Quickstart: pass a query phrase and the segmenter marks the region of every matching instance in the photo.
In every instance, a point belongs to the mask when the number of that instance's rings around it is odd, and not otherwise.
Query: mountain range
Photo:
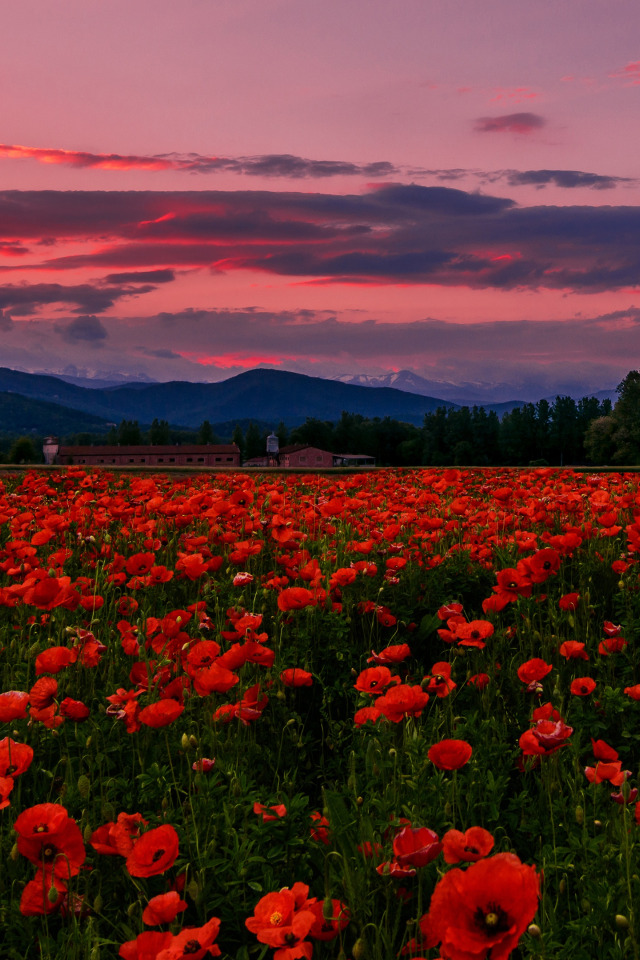
[[[421,426],[425,415],[441,407],[453,408],[471,404],[464,396],[455,401],[446,395],[463,386],[424,379],[409,371],[401,371],[381,377],[358,377],[348,383],[266,368],[256,368],[225,380],[213,383],[175,381],[166,383],[139,381],[114,384],[23,372],[0,367],[0,433],[28,432],[64,434],[79,432],[107,433],[110,425],[125,420],[137,420],[143,427],[155,419],[166,420],[174,427],[197,428],[206,419],[214,426],[252,421],[275,426],[281,421],[288,427],[295,427],[309,418],[336,422],[344,411],[369,418],[388,417]],[[480,400],[478,404],[501,415],[523,404],[520,400],[497,403]]]

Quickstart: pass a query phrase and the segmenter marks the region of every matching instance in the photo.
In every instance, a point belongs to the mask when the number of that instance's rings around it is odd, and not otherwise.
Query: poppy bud
[[[584,821],[584,812],[582,807],[578,805],[575,809],[575,818],[578,825],[582,825]]]
[[[77,788],[80,795],[83,799],[87,799],[90,793],[91,787],[91,783],[88,777],[83,774],[78,777],[77,784]]]
[[[566,890],[566,878],[564,875],[560,880],[558,886],[559,892],[563,895]]]
[[[597,828],[601,828],[602,826],[602,821],[598,820],[594,820],[593,822],[595,827]]]
[[[323,901],[322,915],[324,920],[333,920],[333,903],[331,897],[326,896]]]
[[[138,901],[136,900],[129,905],[126,912],[130,919],[135,913],[138,907]]]
[[[528,926],[527,931],[529,935],[536,939],[541,939],[541,929],[536,923],[532,923]]]
[[[99,914],[101,912],[103,905],[103,897],[99,894],[95,898],[93,904],[93,908],[94,912]]]
[[[389,757],[394,758],[396,757],[397,753],[396,749],[394,748],[390,748],[388,753]]]
[[[199,887],[197,881],[193,878],[192,878],[186,888],[186,892],[193,901],[197,900],[199,893]]]
[[[181,746],[183,750],[187,750],[189,747],[189,738],[187,734],[183,732],[181,739]]]
[[[13,862],[17,860],[19,855],[18,848],[16,843],[15,842],[11,849],[10,854],[10,858]]]
[[[59,897],[59,892],[53,884],[48,891],[47,898],[50,904],[55,904]]]
[[[590,901],[589,901],[585,898],[584,897],[581,901],[581,908],[585,913],[589,913],[591,910],[591,906]]]
[[[83,838],[85,843],[89,843],[94,832],[91,825],[87,824],[83,831]]]
[[[622,930],[628,930],[630,925],[628,919],[624,915],[618,914],[615,918],[615,923],[618,928]]]
[[[364,801],[362,796],[358,796],[356,799],[356,803],[358,807],[362,806],[364,802]]]
[[[352,952],[354,960],[365,960],[367,953],[365,943],[360,937],[353,946]]]
[[[85,746],[87,749],[91,746],[92,741],[92,737],[91,735],[87,737],[86,741]]]

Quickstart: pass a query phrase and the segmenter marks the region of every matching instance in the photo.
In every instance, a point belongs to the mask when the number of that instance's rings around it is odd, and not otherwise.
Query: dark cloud
[[[79,341],[87,342],[97,345],[108,338],[108,332],[98,317],[91,315],[83,315],[72,320],[66,325],[56,325],[57,330],[65,340],[70,342]]]
[[[640,283],[640,206],[542,205],[521,207],[510,198],[440,186],[388,183],[356,195],[282,191],[105,192],[0,192],[0,236],[30,238],[56,231],[79,246],[85,240],[91,252],[48,258],[15,269],[61,272],[80,268],[105,271],[106,277],[75,286],[45,284],[0,286],[0,309],[28,312],[41,304],[69,304],[79,313],[102,313],[121,298],[145,294],[174,279],[176,268],[210,268],[214,273],[247,270],[303,278],[319,283],[422,283],[477,288],[570,289],[588,292],[634,287]],[[581,177],[595,186],[592,175],[568,171],[541,171],[540,176],[577,184]]]
[[[495,117],[480,117],[475,121],[474,128],[476,132],[503,132],[521,134],[529,134],[542,128],[546,122],[544,118],[538,114],[527,112],[519,112]]]
[[[620,184],[637,182],[632,178],[610,176],[571,170],[541,170],[515,171],[511,170],[501,173],[505,180],[511,185],[531,185],[543,187],[549,184],[553,184],[559,187],[569,189],[584,187],[600,190],[613,188]]]
[[[105,283],[118,285],[122,284],[139,283],[156,284],[172,282],[175,278],[175,271],[168,269],[161,269],[157,270],[110,274],[105,277],[103,281]]]
[[[178,359],[182,356],[171,349],[150,349],[144,346],[141,346],[137,348],[148,356],[160,359]]]

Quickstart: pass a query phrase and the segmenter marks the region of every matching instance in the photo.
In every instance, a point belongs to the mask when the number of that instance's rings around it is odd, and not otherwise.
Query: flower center
[[[187,942],[183,947],[183,956],[197,953],[201,949],[201,945],[198,940],[192,939]]]
[[[39,833],[48,832],[49,829],[47,824],[38,824],[34,829],[34,833]]]
[[[283,917],[281,913],[276,910],[271,914],[270,919],[270,924],[273,926],[278,926],[282,923]]]
[[[165,850],[163,849],[157,849],[153,854],[152,858],[152,862],[155,863],[165,854]]]
[[[498,904],[492,903],[488,903],[485,909],[480,907],[476,910],[474,919],[478,928],[483,931],[486,935],[491,936],[504,932],[510,927],[509,919],[505,911]]]

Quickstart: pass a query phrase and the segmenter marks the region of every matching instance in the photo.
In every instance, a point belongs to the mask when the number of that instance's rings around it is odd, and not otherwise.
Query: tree
[[[214,432],[209,420],[204,420],[200,426],[198,433],[197,440],[197,444],[215,444],[220,442]]]
[[[142,444],[142,436],[138,421],[126,420],[123,419],[118,429],[118,443],[121,445],[138,445]]]
[[[257,425],[251,422],[248,427],[244,439],[244,458],[249,459],[266,454],[266,441]]]
[[[9,455],[9,462],[13,464],[36,463],[39,459],[32,441],[30,437],[22,436],[15,441],[12,446]]]
[[[165,445],[170,443],[170,429],[168,421],[154,418],[149,431],[149,443],[152,445]]]

